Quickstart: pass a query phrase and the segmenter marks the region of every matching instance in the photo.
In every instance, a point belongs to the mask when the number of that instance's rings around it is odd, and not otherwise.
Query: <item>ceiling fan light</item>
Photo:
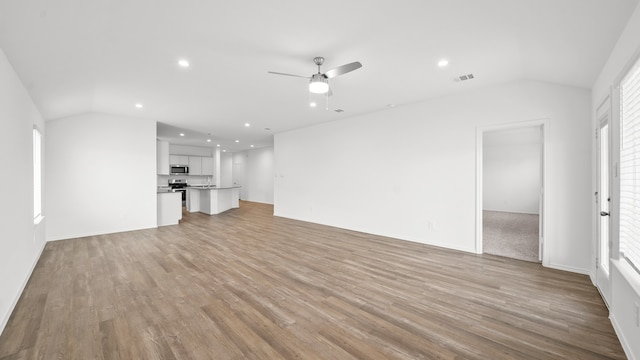
[[[329,87],[327,79],[321,74],[316,74],[312,76],[312,77],[309,84],[309,91],[313,93],[319,94],[323,94],[328,92],[329,91]]]

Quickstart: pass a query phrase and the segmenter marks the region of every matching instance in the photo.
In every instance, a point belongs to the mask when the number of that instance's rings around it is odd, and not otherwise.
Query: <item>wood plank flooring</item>
[[[625,359],[624,353],[607,317],[608,311],[587,276],[547,269],[538,264],[487,255],[476,255],[271,216],[273,206],[241,201],[241,207],[219,215],[187,214],[180,225],[48,243],[38,264],[0,340],[0,359],[421,359]]]

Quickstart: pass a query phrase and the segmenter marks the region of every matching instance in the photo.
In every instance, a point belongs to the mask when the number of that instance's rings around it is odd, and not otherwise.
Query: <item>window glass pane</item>
[[[621,108],[620,184],[620,254],[629,261],[636,269],[640,269],[640,61],[638,61],[620,83]]]

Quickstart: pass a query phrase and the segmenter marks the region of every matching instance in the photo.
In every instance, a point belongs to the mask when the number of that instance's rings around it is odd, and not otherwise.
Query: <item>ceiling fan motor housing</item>
[[[312,76],[310,80],[309,87],[309,91],[313,93],[323,94],[328,92],[329,88],[328,83],[328,79],[322,74],[318,73],[313,75]]]

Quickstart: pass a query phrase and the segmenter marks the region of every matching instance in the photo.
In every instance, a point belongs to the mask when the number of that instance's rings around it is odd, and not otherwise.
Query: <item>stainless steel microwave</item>
[[[185,165],[171,165],[170,168],[170,174],[173,175],[188,175],[189,171],[189,167]]]

